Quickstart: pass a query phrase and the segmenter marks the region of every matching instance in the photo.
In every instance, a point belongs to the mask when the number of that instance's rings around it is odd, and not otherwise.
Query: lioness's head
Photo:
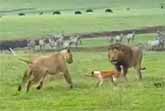
[[[72,53],[70,49],[66,49],[62,51],[62,53],[66,62],[70,64],[74,61],[73,60]]]
[[[108,50],[108,58],[112,64],[115,64],[113,65],[117,64],[122,61],[122,60],[125,55],[124,51],[126,47],[124,45],[118,44],[114,44],[110,46]]]

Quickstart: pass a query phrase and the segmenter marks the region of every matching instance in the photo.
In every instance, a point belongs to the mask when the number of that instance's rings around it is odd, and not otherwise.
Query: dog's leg
[[[113,77],[111,77],[111,81],[115,87],[116,86],[117,86],[116,82],[115,82]]]
[[[96,83],[96,87],[99,87],[100,80]]]
[[[105,80],[101,79],[98,85],[99,87],[103,85],[103,81]]]
[[[96,84],[96,88],[97,87],[99,86],[99,82],[100,82],[99,80]]]

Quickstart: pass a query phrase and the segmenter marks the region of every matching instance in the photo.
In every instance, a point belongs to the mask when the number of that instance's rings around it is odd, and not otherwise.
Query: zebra
[[[46,44],[45,39],[41,39],[38,41],[40,50],[43,50],[46,46]]]
[[[160,40],[154,40],[150,41],[149,39],[148,43],[149,47],[153,50],[154,49],[162,48],[162,44],[163,45]]]
[[[56,41],[57,46],[56,44],[57,48],[63,48],[64,41],[64,37],[62,36],[63,37],[59,37]]]
[[[36,45],[36,44],[35,40],[29,40],[27,44],[28,49],[30,49],[34,50]]]
[[[78,44],[79,46],[82,42],[81,43],[81,38],[78,36],[74,36],[76,37],[71,37],[70,39],[71,43],[69,44],[76,46],[74,47],[78,47]]]
[[[114,38],[114,41],[117,43],[121,43],[123,39],[124,36],[122,32],[120,35],[116,35]]]
[[[164,48],[165,42],[165,34],[159,31],[157,31],[156,41],[157,40],[159,40],[161,42],[162,46],[161,48]]]
[[[70,40],[65,40],[63,46],[63,48],[70,48],[72,43],[71,42]]]
[[[131,32],[133,33],[128,33],[126,36],[127,41],[129,44],[131,40],[133,42],[135,38],[135,32]]]
[[[53,48],[57,46],[57,44],[56,39],[52,38],[48,38],[48,43],[49,47]]]
[[[110,36],[107,36],[107,40],[111,43],[115,42],[114,41],[114,37]]]

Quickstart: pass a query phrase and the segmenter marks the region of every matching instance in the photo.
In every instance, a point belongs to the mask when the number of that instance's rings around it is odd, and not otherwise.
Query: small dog
[[[90,77],[95,77],[99,80],[98,81],[96,85],[96,87],[102,86],[104,81],[104,80],[109,79],[111,79],[112,83],[116,86],[115,80],[116,82],[117,78],[121,77],[120,76],[120,72],[112,70],[110,71],[92,71]]]

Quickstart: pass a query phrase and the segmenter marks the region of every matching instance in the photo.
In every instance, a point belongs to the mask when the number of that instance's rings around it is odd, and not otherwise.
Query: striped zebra
[[[70,40],[71,43],[69,43],[73,46],[78,47],[79,44],[80,46],[81,42],[81,38],[78,36],[73,36],[75,37],[71,37]]]
[[[123,33],[119,34],[121,35],[116,35],[114,38],[115,43],[121,43],[124,37]]]
[[[163,48],[165,47],[165,33],[158,31],[157,32],[156,40],[159,40],[162,45],[162,49]]]
[[[128,33],[126,36],[127,41],[129,44],[131,40],[133,42],[135,38],[135,32],[131,32],[133,33]]]
[[[36,44],[35,40],[29,40],[27,44],[28,49],[30,50],[34,50],[36,45]]]

